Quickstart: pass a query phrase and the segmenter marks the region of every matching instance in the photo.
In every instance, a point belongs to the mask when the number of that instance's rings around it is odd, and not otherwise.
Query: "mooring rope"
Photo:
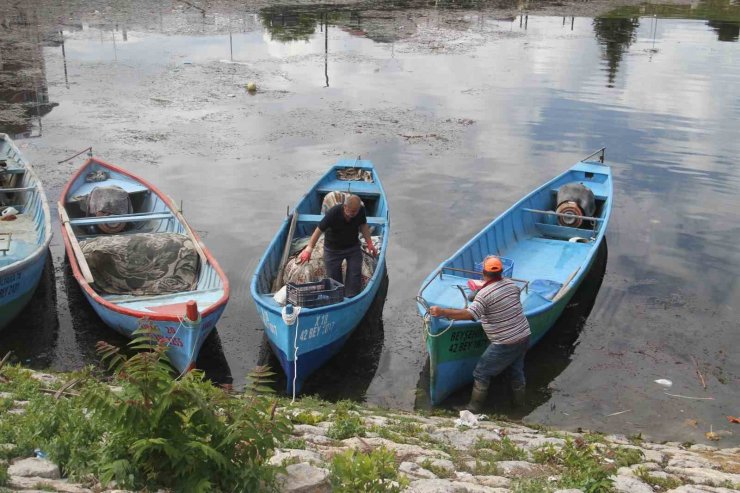
[[[281,313],[283,321],[289,326],[296,324],[295,330],[294,349],[294,373],[292,391],[292,399],[291,404],[295,403],[296,393],[297,370],[298,350],[298,343],[299,315],[301,310],[301,306],[294,306],[292,314],[288,314],[286,311],[286,306],[284,306]]]
[[[439,337],[445,334],[454,324],[454,320],[450,320],[450,324],[443,330],[437,334],[432,334],[429,329],[431,325],[431,319],[432,317],[429,312],[429,306],[425,299],[420,296],[416,296],[416,301],[425,309],[425,313],[422,316],[425,335],[434,338]]]

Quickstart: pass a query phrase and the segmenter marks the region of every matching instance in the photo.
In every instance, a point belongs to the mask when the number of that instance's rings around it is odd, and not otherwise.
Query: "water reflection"
[[[386,272],[377,293],[367,312],[341,350],[323,366],[313,373],[304,383],[302,395],[316,395],[328,400],[351,399],[357,401],[364,401],[366,392],[377,370],[384,343],[383,309],[388,291],[388,277]],[[260,364],[267,364],[278,373],[275,386],[280,393],[286,388],[285,376],[277,359],[273,354],[265,337],[262,344]]]
[[[16,10],[4,17],[0,39],[0,129],[16,138],[29,137],[37,137],[41,135],[41,117],[49,113],[58,104],[49,102],[45,62],[42,50],[44,45],[53,45],[56,41],[52,39],[45,39],[41,32],[36,11]]]
[[[14,352],[9,362],[18,363],[37,369],[44,369],[50,366],[55,354],[59,325],[56,308],[56,283],[51,255],[48,255],[38,286],[28,304],[0,333],[0,359],[9,351]]]
[[[597,39],[603,46],[603,57],[607,65],[607,76],[608,80],[607,87],[614,87],[615,82],[620,63],[629,46],[636,40],[636,32],[640,24],[639,18],[595,18],[593,22],[594,31]]]
[[[525,370],[527,382],[526,405],[517,408],[511,405],[511,396],[508,377],[504,374],[492,379],[489,395],[484,411],[488,413],[503,414],[516,419],[524,417],[549,399],[550,395],[549,385],[569,364],[580,334],[586,324],[599,292],[606,269],[608,254],[606,237],[598,249],[594,263],[566,308],[553,326],[535,347],[528,351],[525,362]],[[429,364],[428,359],[421,373],[417,387],[416,409],[431,409],[428,393],[429,383]],[[470,387],[465,387],[451,396],[443,404],[444,408],[466,403],[470,393]]]

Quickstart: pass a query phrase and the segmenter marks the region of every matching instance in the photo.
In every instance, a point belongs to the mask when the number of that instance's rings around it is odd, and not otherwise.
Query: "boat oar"
[[[292,216],[287,238],[284,248],[282,257],[280,261],[278,273],[273,284],[273,292],[278,291],[282,286],[285,267],[291,250],[292,241],[296,226],[298,214],[294,209]]]

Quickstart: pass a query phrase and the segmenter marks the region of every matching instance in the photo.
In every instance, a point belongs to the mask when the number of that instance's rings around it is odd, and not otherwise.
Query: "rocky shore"
[[[290,439],[284,440],[269,460],[270,465],[281,466],[277,482],[280,491],[294,493],[352,491],[351,481],[361,481],[362,471],[340,471],[337,465],[336,457],[366,457],[370,462],[378,451],[389,458],[390,472],[377,480],[373,491],[401,491],[423,493],[448,492],[471,493],[608,491],[638,493],[665,491],[676,493],[723,493],[740,490],[740,449],[685,443],[652,443],[641,438],[585,432],[576,433],[534,428],[500,420],[483,419],[463,425],[455,416],[428,416],[367,408],[345,401],[337,404],[306,398],[293,404],[279,399],[275,413],[289,419],[292,424]],[[61,477],[59,466],[46,458],[43,450],[37,450],[35,457],[16,457],[9,461],[0,461],[0,491],[54,491],[72,493],[123,491],[104,487],[92,479],[79,485]],[[0,417],[26,413],[28,401],[19,399],[11,392],[0,392]],[[12,457],[15,444],[0,444],[1,456]],[[34,373],[34,379],[53,381],[56,376]],[[567,487],[578,484],[580,488]]]

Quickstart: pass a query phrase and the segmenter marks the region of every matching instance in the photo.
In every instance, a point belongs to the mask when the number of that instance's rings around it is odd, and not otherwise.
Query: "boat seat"
[[[600,189],[603,188],[603,184],[595,183],[591,183],[585,182],[587,183],[582,183],[586,186],[593,192],[595,200],[607,201],[608,196],[603,194]],[[551,188],[551,192],[554,197],[557,197],[558,192],[560,188]]]
[[[562,286],[562,283],[546,279],[535,279],[529,283],[529,287],[530,291],[536,293],[544,298],[551,301],[554,297],[560,290]]]
[[[349,192],[359,196],[380,196],[381,192],[379,187],[375,182],[355,181],[351,181],[333,180],[323,185],[324,186],[317,187],[316,191],[321,194],[325,194],[335,191]]]
[[[171,219],[175,216],[170,212],[159,212],[157,213],[149,213],[129,214],[102,216],[80,218],[70,219],[69,224],[73,226],[84,226],[102,224],[126,222],[142,222],[154,220],[160,220]]]
[[[28,187],[12,188],[0,188],[0,193],[14,193],[21,192],[34,191],[38,188],[34,185]]]
[[[324,215],[314,214],[298,214],[298,222],[305,223],[319,223],[323,219]],[[385,218],[381,217],[376,217],[370,216],[366,218],[368,225],[375,226],[381,226],[386,224]]]
[[[592,238],[595,234],[592,229],[585,229],[573,228],[559,225],[542,223],[537,222],[535,225],[539,232],[546,237],[554,239],[567,241],[574,237],[586,239],[592,242]]]

